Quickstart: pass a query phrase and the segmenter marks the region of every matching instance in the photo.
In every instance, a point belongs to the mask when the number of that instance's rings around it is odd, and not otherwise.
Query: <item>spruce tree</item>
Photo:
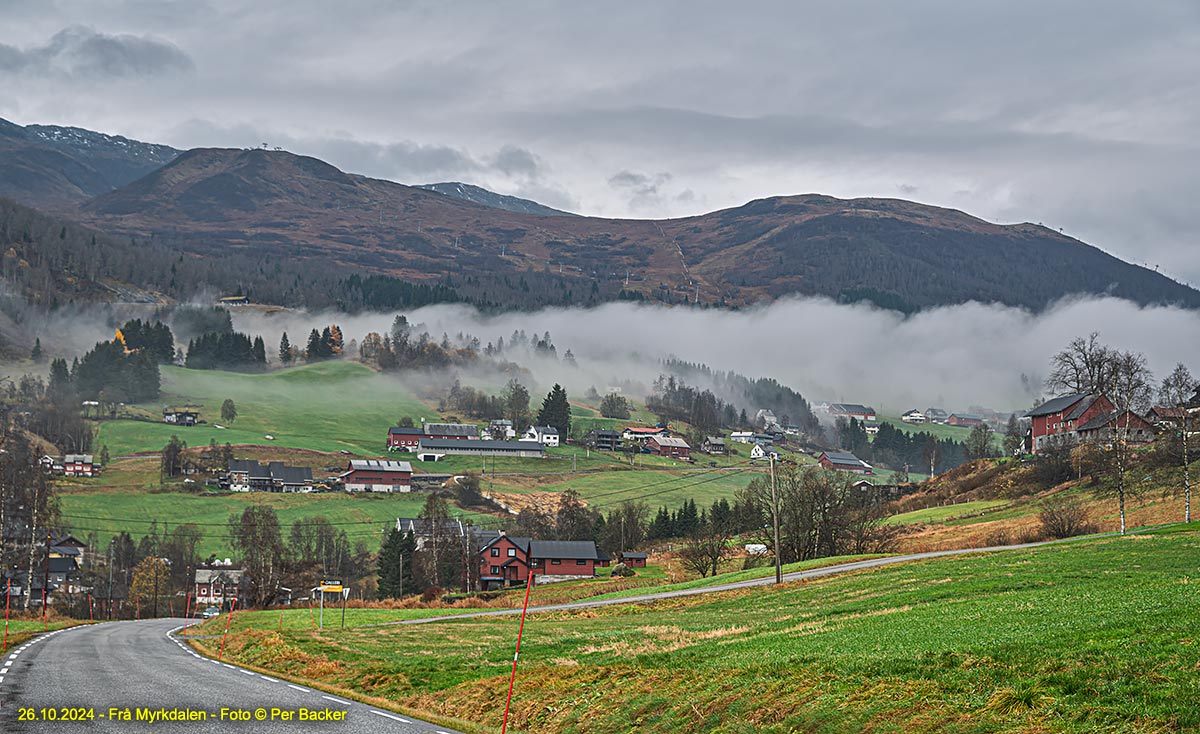
[[[565,389],[556,383],[547,395],[537,417],[537,425],[550,426],[557,429],[562,441],[565,441],[570,434],[570,407]]]
[[[265,365],[266,361],[265,344],[261,336],[256,336],[252,346],[254,361],[261,365]]]
[[[40,342],[40,338],[36,338],[35,343],[31,351],[31,360],[36,363],[40,363],[43,359],[43,351]]]
[[[279,357],[281,363],[287,365],[291,363],[293,359],[292,347],[286,332],[285,331],[282,335],[279,348]]]
[[[411,533],[404,534],[394,527],[388,530],[379,554],[377,570],[378,578],[378,594],[381,599],[399,598],[407,591],[411,593],[416,591],[412,573],[412,562],[415,549],[415,540]]]
[[[322,358],[322,345],[321,334],[314,328],[310,333],[305,352],[306,360],[313,361]]]

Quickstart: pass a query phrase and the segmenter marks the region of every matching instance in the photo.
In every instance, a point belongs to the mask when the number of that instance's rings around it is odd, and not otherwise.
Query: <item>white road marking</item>
[[[396,716],[392,714],[376,710],[369,710],[374,714],[393,720],[403,723],[413,723],[406,719]]]
[[[243,670],[241,670],[242,673],[248,675],[253,676],[256,674],[251,671]]]
[[[302,692],[309,692],[308,689],[303,688],[292,684],[287,684],[288,687]]]
[[[347,705],[351,705],[351,702],[331,696],[323,695],[322,698],[342,704]]]
[[[265,675],[260,675],[261,678],[270,682],[280,682],[277,680]]]

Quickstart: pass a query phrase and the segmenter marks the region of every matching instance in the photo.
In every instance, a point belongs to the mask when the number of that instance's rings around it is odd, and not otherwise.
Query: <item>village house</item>
[[[735,431],[730,434],[730,440],[736,442],[748,444],[753,442],[754,432],[750,431]]]
[[[451,440],[422,438],[417,449],[417,458],[421,461],[438,461],[448,455],[489,456],[527,458],[544,458],[546,449],[545,445],[535,441],[488,441],[476,439]]]
[[[627,567],[632,568],[645,568],[647,563],[648,556],[646,553],[630,551],[618,551],[617,556],[618,562],[623,564]]]
[[[230,565],[216,564],[211,566],[199,567],[194,572],[193,592],[194,596],[193,609],[201,609],[207,606],[216,606],[225,608],[238,598],[239,590],[244,574],[243,570],[234,568]]]
[[[312,469],[308,467],[290,467],[277,460],[264,465],[255,460],[245,459],[233,459],[228,462],[227,471],[221,482],[222,488],[236,492],[311,492],[314,484]]]
[[[86,454],[69,454],[64,457],[62,462],[63,474],[73,477],[93,477],[99,475],[99,466],[95,463],[92,455]]]
[[[773,445],[777,439],[774,434],[766,433],[757,433],[752,436],[751,443],[769,446]]]
[[[478,426],[470,424],[446,423],[423,423],[422,429],[424,438],[443,440],[478,440],[479,436]]]
[[[165,408],[163,412],[163,422],[168,424],[188,427],[196,425],[199,419],[199,413],[191,410],[178,410],[171,408]]]
[[[634,441],[640,443],[644,443],[650,438],[654,436],[669,436],[669,430],[665,427],[653,426],[655,427],[643,427],[631,426],[625,428],[621,438],[626,441]]]
[[[925,415],[927,422],[941,424],[945,423],[948,417],[948,413],[943,409],[935,407],[930,407],[925,410]]]
[[[922,424],[927,421],[927,417],[924,412],[917,409],[912,409],[901,415],[901,420],[906,423],[915,424]]]
[[[503,419],[496,419],[490,421],[484,432],[486,435],[483,437],[489,440],[512,440],[516,438],[517,433],[511,420]]]
[[[857,404],[831,403],[828,411],[831,416],[842,416],[848,418],[855,418],[860,421],[873,421],[877,420],[876,411],[870,407]]]
[[[1156,425],[1169,425],[1177,427],[1181,426],[1187,420],[1189,413],[1188,409],[1184,407],[1154,406],[1148,412],[1146,418],[1148,421]]]
[[[868,475],[873,473],[873,467],[850,453],[838,451],[825,451],[818,456],[818,464],[827,469]]]
[[[1149,421],[1130,410],[1114,411],[1097,416],[1075,428],[1081,442],[1110,446],[1117,441],[1136,444],[1148,444],[1155,440],[1157,433],[1155,426]]]
[[[557,428],[549,426],[531,426],[521,438],[526,441],[534,441],[542,444],[548,447],[555,447],[559,446],[560,437]]]
[[[595,450],[616,452],[620,450],[622,446],[621,434],[617,431],[604,429],[592,429],[584,439],[585,445]]]
[[[406,427],[397,426],[389,428],[386,447],[388,451],[416,451],[420,438],[424,435],[422,430],[414,427]]]
[[[950,414],[946,422],[947,425],[963,427],[974,427],[983,424],[983,419],[976,415],[961,413]]]
[[[350,460],[346,471],[338,476],[346,492],[397,492],[406,493],[412,490],[411,484],[413,471],[410,463],[406,461],[374,460],[356,460]]]
[[[600,555],[593,541],[545,541],[524,537],[514,537],[501,534],[482,546],[479,553],[479,568],[480,584],[485,590],[527,584],[531,570],[536,578],[534,583],[544,583],[572,580],[595,576],[595,569]]]
[[[778,452],[768,447],[769,445],[760,443],[756,443],[752,448],[750,452],[750,457],[752,460],[765,459],[771,459],[778,460],[779,456]]]
[[[650,454],[681,459],[689,459],[691,447],[681,438],[662,436],[652,436],[646,441],[645,450]]]
[[[1075,433],[1078,427],[1099,416],[1108,414],[1116,408],[1104,395],[1071,394],[1055,398],[1044,403],[1024,415],[1031,420],[1030,432],[1031,442],[1030,451],[1036,454],[1052,444],[1071,445],[1078,441],[1078,437]]]
[[[727,455],[727,448],[723,438],[714,436],[709,436],[704,439],[701,448],[703,452],[712,455]]]
[[[42,455],[39,460],[39,465],[45,473],[50,474],[61,475],[64,473],[64,469],[61,458],[48,455]]]
[[[863,422],[863,428],[864,432],[869,435],[875,435],[879,433],[880,429],[880,424],[876,422]]]

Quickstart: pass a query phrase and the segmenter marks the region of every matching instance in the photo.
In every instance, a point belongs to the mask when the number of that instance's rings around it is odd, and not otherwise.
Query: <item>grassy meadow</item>
[[[1200,644],[1200,621],[1194,613],[1200,554],[1200,532],[1175,529],[1169,532],[1089,539],[1066,544],[905,564],[803,583],[644,604],[537,614],[526,625],[514,703],[514,725],[518,731],[557,734],[605,731],[783,733],[798,732],[1171,732],[1200,730]],[[454,620],[430,625],[311,630],[240,630],[230,637],[225,656],[282,675],[420,712],[470,721],[481,731],[499,727],[518,619],[510,617]]]

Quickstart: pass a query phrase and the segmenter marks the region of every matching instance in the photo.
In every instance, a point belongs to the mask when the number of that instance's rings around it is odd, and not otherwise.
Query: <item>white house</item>
[[[760,459],[769,458],[778,459],[778,452],[771,449],[757,442],[751,449],[750,454],[751,459]]]
[[[912,424],[922,424],[926,422],[927,418],[924,412],[918,409],[913,409],[906,412],[901,416],[901,421]]]
[[[559,433],[556,428],[548,426],[532,426],[521,438],[526,441],[535,441],[547,447],[555,447],[559,446],[560,440]]]
[[[752,443],[755,434],[751,431],[735,431],[730,434],[730,439],[733,441],[743,443]]]

